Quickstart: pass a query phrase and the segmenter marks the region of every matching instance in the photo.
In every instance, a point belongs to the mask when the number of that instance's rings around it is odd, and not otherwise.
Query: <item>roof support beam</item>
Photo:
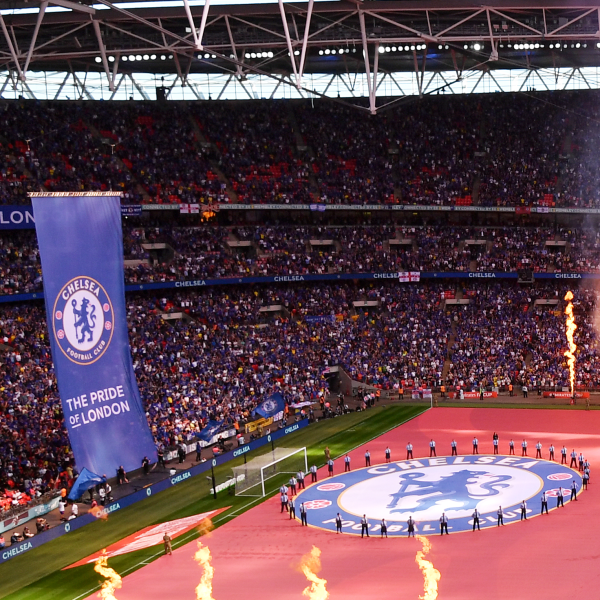
[[[279,0],[279,5],[284,31],[288,50],[290,57],[291,62],[296,81],[296,86],[300,89],[300,80],[297,69],[291,40],[289,30],[287,19],[283,2],[283,0]]]
[[[23,71],[25,77],[30,63],[39,31],[48,3],[47,1],[43,1],[40,5],[40,9],[34,30],[32,36],[30,45],[24,66]]]
[[[309,4],[306,18],[306,22],[302,46],[301,52],[300,63],[296,83],[297,87],[300,87],[302,82],[301,82],[304,70],[306,54],[311,18],[314,4],[314,0],[309,0]]]
[[[198,35],[198,47],[201,51],[203,48],[202,42],[209,10],[210,0],[205,0],[205,4],[204,4],[201,22],[200,29]],[[183,0],[186,1],[188,0]]]
[[[6,26],[6,24],[1,13],[0,15],[0,26],[2,30],[6,40],[11,55],[16,66],[20,81],[24,81],[24,76],[20,66],[13,42]]]
[[[244,57],[238,57],[237,51],[234,39],[233,37],[229,20],[229,18],[226,14],[225,21],[228,34],[233,54],[238,62],[242,62]],[[240,65],[236,63],[236,73],[239,77],[243,71]]]
[[[150,100],[149,96],[147,94],[143,88],[135,81],[132,74],[129,74],[129,77],[132,83],[138,91],[142,96],[144,100]]]
[[[107,79],[110,91],[114,91],[114,85],[109,68],[106,52],[106,49],[103,41],[99,23],[97,20],[93,20],[93,26],[99,47],[103,66]]]
[[[72,2],[68,0],[51,0],[51,4],[58,6],[70,9],[77,12],[81,12],[93,15],[96,13],[96,9],[88,5],[77,2]]]
[[[191,11],[191,8],[188,0],[183,0],[184,6],[185,11],[190,25],[192,37],[194,42],[194,47],[197,49],[201,49],[200,43],[199,43],[197,30],[194,21]]]
[[[374,99],[374,95],[372,92],[370,62],[368,50],[364,12],[361,10],[358,12],[362,39],[364,60],[370,105],[370,110],[371,114],[375,114],[376,110]]]

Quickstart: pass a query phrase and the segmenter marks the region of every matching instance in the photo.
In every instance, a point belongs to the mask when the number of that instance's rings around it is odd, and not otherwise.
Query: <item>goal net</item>
[[[289,448],[276,448],[270,452],[255,458],[243,465],[232,468],[235,482],[235,496],[265,496],[265,482],[276,475],[288,473],[295,474],[302,469],[306,473],[308,469],[306,447],[293,449]]]

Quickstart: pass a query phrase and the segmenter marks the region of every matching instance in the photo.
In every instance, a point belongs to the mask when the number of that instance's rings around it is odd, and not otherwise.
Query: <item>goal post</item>
[[[235,496],[249,496],[262,497],[266,496],[265,482],[278,475],[287,473],[294,474],[301,470],[308,472],[307,451],[305,446],[301,448],[276,448],[269,452],[253,459],[245,464],[233,468],[233,474],[235,482]]]

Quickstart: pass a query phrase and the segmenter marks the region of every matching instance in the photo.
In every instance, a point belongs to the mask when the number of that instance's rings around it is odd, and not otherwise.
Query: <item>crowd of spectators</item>
[[[194,227],[124,227],[123,235],[126,283],[163,282],[181,280],[249,276],[297,275],[321,273],[424,271],[444,272],[463,271],[510,272],[528,270],[535,272],[598,272],[600,268],[600,237],[595,229],[573,229],[557,230],[540,227],[491,227],[356,225],[335,227],[278,226],[233,227],[212,226]],[[2,295],[40,291],[43,287],[37,242],[32,231],[7,231],[0,234],[0,291]],[[247,244],[241,248],[234,244],[240,241]],[[157,244],[159,249],[154,249],[148,244]]]
[[[234,426],[242,426],[258,403],[275,390],[282,393],[287,402],[318,401],[328,395],[327,367],[339,365],[354,379],[390,390],[415,386],[460,385],[467,389],[515,384],[562,386],[568,385],[568,371],[564,356],[564,284],[553,282],[522,288],[516,284],[472,283],[452,288],[440,283],[400,283],[396,281],[361,283],[217,288],[128,297],[127,306],[134,369],[152,433],[158,446],[170,447],[192,438],[212,418]],[[39,304],[16,304],[3,307],[0,323],[2,349],[0,399],[0,502],[4,509],[64,486],[72,479],[75,467],[64,424],[52,363],[43,307]],[[577,385],[597,386],[600,366],[594,322],[599,293],[584,287],[575,290],[577,361]],[[448,297],[470,298],[468,305],[445,304]],[[558,300],[554,305],[535,305],[536,299]]]
[[[554,92],[550,101],[541,95],[502,94],[452,98],[432,96],[371,117],[328,101],[283,101],[130,103],[5,101],[0,104],[3,128],[0,138],[0,203],[8,204],[28,203],[27,191],[119,190],[125,194],[125,203],[198,203],[225,202],[284,204],[392,204],[515,206],[559,206],[600,207],[600,172],[596,159],[600,146],[598,92]]]

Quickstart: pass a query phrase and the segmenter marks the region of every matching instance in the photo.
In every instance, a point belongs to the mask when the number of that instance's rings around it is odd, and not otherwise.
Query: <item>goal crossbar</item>
[[[234,478],[236,482],[236,495],[257,496],[266,496],[265,482],[269,479],[284,473],[294,474],[301,470],[308,471],[307,452],[306,446],[301,448],[275,448],[271,451],[255,458],[242,465],[233,468]],[[249,491],[256,487],[254,493]]]

